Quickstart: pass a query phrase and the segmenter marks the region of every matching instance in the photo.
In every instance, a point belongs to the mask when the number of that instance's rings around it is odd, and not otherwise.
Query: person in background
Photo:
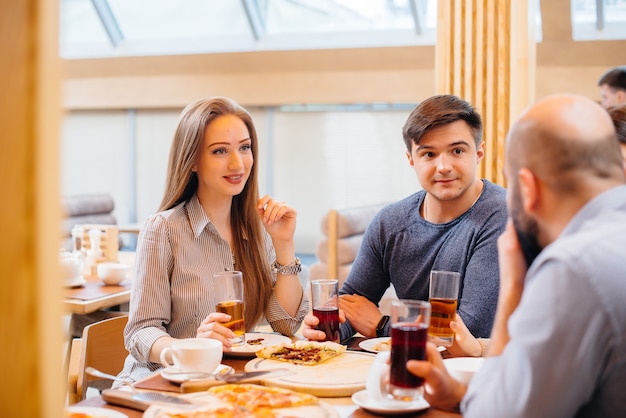
[[[626,333],[626,286],[624,280],[624,249],[626,245],[626,190],[624,170],[614,127],[606,111],[590,99],[576,95],[554,95],[543,99],[525,111],[512,127],[507,139],[504,171],[509,184],[508,201],[511,219],[498,242],[500,265],[500,292],[490,351],[482,367],[474,376],[468,387],[450,377],[435,346],[429,343],[427,349],[427,361],[408,361],[407,368],[426,381],[425,399],[433,406],[443,408],[460,407],[463,417],[626,417]],[[528,269],[518,238],[521,234],[538,243],[542,250]]]
[[[341,340],[345,341],[357,332],[367,337],[389,336],[389,325],[377,305],[387,289],[392,283],[399,298],[429,300],[429,274],[432,269],[461,272],[458,312],[471,332],[478,337],[488,337],[492,327],[498,292],[497,238],[504,229],[506,221],[506,192],[503,188],[477,176],[477,168],[484,155],[481,117],[469,103],[453,95],[441,95],[429,98],[418,105],[409,116],[403,129],[403,134],[408,162],[415,172],[423,190],[384,208],[371,221],[351,270],[340,290],[341,330]],[[310,340],[322,340],[325,333],[314,329],[318,322],[314,315],[306,315],[303,335]]]
[[[227,352],[230,348],[229,340],[235,334],[222,324],[230,319],[229,315],[216,312],[212,276],[215,272],[227,270],[242,270],[244,281],[246,331],[250,331],[265,318],[274,330],[290,337],[298,330],[309,306],[298,277],[301,266],[295,255],[294,236],[297,214],[293,208],[268,196],[258,198],[258,139],[253,120],[245,109],[230,99],[217,97],[199,100],[187,106],[181,113],[170,151],[165,192],[158,213],[148,218],[138,237],[135,272],[132,288],[128,324],[125,330],[125,343],[129,355],[115,385],[129,378],[135,380],[148,376],[162,367],[159,360],[160,352],[175,339],[196,337],[219,339]]]
[[[612,119],[614,124],[621,149],[621,154],[623,159],[625,174],[626,172],[626,105],[622,105],[620,106],[614,106],[607,109]]]
[[[612,68],[602,75],[598,82],[598,86],[600,87],[601,99],[601,105],[606,108],[618,105],[626,104],[626,65],[625,65]]]

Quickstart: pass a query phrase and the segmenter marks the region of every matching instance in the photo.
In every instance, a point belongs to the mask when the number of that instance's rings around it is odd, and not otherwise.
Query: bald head
[[[623,182],[623,171],[620,151],[612,121],[605,109],[595,102],[583,96],[573,95],[553,95],[542,99],[526,110],[512,127],[508,136],[506,150],[506,163],[508,167],[508,175],[514,175],[521,167],[526,167],[552,188],[555,193],[565,193],[574,192],[587,180],[599,180],[614,181],[618,184]]]

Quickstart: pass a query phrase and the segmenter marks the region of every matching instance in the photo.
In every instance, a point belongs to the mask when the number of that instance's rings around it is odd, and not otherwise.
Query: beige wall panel
[[[96,59],[64,60],[66,78],[75,78],[171,75],[189,74],[202,75],[209,73],[224,74],[234,73],[274,73],[297,72],[359,71],[365,69],[379,71],[402,70],[421,68],[430,68],[435,48],[431,45],[421,46],[311,50],[264,51],[166,56],[148,56]]]
[[[554,66],[549,67],[538,67],[536,74],[536,97],[540,98],[550,94],[563,93],[574,93],[584,95],[594,100],[600,100],[600,92],[597,84],[599,79],[608,68],[604,66],[583,66],[579,67],[574,70],[570,67]]]
[[[402,71],[316,72],[253,74],[205,75],[74,79],[66,80],[64,84],[65,108],[70,109],[85,109],[181,107],[200,97],[215,95],[229,96],[247,106],[264,105],[276,105],[301,103],[414,102],[434,94],[433,69],[415,69]]]

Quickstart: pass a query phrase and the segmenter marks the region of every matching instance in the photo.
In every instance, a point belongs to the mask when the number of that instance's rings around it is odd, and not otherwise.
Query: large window
[[[104,57],[270,50],[388,46],[431,44],[435,43],[436,0],[158,0],[61,0],[60,45],[61,55],[66,58]]]
[[[572,26],[572,38],[577,41],[626,39],[626,0],[572,0],[571,6]]]

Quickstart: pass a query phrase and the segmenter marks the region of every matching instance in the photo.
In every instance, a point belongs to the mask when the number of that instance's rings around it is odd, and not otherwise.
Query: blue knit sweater
[[[434,224],[422,219],[419,210],[426,193],[422,190],[402,200],[385,207],[375,216],[365,233],[361,247],[348,276],[340,289],[340,294],[360,294],[377,305],[392,282],[399,299],[411,299],[428,300],[430,270],[444,270],[461,272],[458,311],[469,329],[475,337],[489,337],[493,323],[499,290],[499,274],[497,252],[497,239],[504,229],[507,220],[506,197],[505,189],[484,179],[484,188],[477,202],[466,212],[449,223]],[[342,341],[354,335],[355,331],[347,321],[341,328]]]

